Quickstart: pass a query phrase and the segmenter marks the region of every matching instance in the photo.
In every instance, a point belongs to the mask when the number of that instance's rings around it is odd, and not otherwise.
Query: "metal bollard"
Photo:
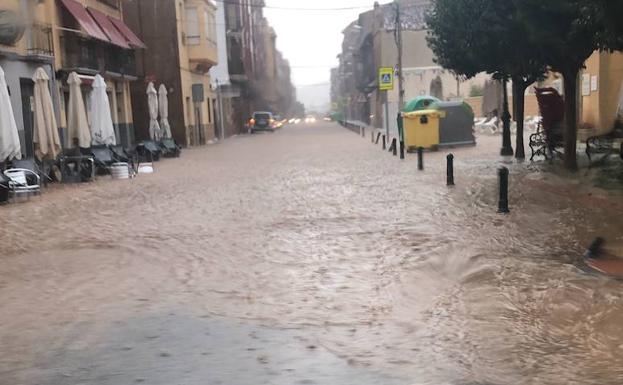
[[[381,133],[379,133],[381,132],[377,133],[376,141],[375,144],[378,144],[380,139]]]
[[[365,127],[361,127],[361,136],[364,137],[365,137]]]
[[[454,169],[453,165],[454,155],[452,154],[448,154],[447,157],[447,186],[451,186],[455,185],[454,180]]]
[[[505,167],[501,167],[498,169],[499,189],[499,202],[498,213],[509,213],[510,211],[508,205],[509,169]]]
[[[417,151],[418,159],[418,170],[424,170],[423,151],[424,150],[423,147],[418,147]]]
[[[391,145],[393,156],[397,156],[397,140],[395,137],[392,141],[392,147]]]
[[[404,141],[400,141],[400,159],[405,159],[405,146]]]
[[[385,150],[386,150],[386,137],[383,133],[382,138],[382,149]]]

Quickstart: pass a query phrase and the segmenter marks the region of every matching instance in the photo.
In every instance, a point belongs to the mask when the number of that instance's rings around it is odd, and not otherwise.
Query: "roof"
[[[84,6],[78,2],[74,0],[60,0],[66,9],[69,11],[79,24],[86,34],[94,38],[107,42],[111,42],[110,40],[98,25],[91,15],[89,14]]]
[[[400,2],[401,20],[402,30],[421,30],[426,29],[426,15],[432,7],[430,0],[404,0]],[[396,14],[394,4],[392,3],[381,6],[383,14],[383,26],[385,30],[392,31],[396,29]]]
[[[131,48],[126,39],[113,24],[106,14],[105,14],[90,7],[89,6],[88,11],[98,24],[101,29],[102,29],[109,39],[111,43],[120,47],[127,49]]]

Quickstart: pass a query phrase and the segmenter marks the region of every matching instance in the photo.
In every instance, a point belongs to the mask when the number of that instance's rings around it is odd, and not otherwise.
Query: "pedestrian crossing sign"
[[[394,86],[394,68],[390,67],[379,67],[379,90],[384,91],[388,91],[393,90]]]

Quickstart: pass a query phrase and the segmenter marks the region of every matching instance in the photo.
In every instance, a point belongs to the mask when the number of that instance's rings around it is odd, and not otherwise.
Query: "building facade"
[[[6,39],[0,47],[0,63],[6,71],[15,115],[22,142],[22,151],[28,158],[33,156],[32,136],[33,132],[32,103],[34,84],[30,78],[37,67],[43,67],[49,74],[51,93],[61,137],[64,145],[68,144],[64,135],[66,126],[66,103],[69,91],[66,82],[68,75],[74,70],[82,80],[83,94],[87,108],[90,100],[91,84],[95,74],[101,74],[106,81],[117,142],[126,146],[133,142],[134,132],[130,92],[130,83],[136,80],[134,58],[134,50],[144,48],[143,44],[123,21],[123,15],[120,0],[8,0],[3,2],[0,11],[24,27],[18,39]]]
[[[7,0],[0,3],[0,24],[2,28],[0,35],[0,65],[4,69],[12,106],[20,138],[22,157],[34,158],[33,130],[34,126],[33,108],[34,89],[33,74],[37,68],[43,67],[51,79],[50,84],[52,91],[57,89],[55,70],[53,35],[52,21],[49,16],[50,4],[32,1]],[[51,92],[56,117],[60,117],[60,104],[58,92]]]
[[[215,118],[218,113],[217,96],[213,90],[209,70],[218,63],[216,21],[216,5],[210,0],[123,0],[124,8],[129,24],[150,49],[137,52],[136,57],[139,80],[132,87],[133,109],[137,127],[137,136],[140,140],[149,138],[149,118],[146,89],[149,82],[153,82],[158,88],[161,83],[167,87],[169,102],[169,120],[174,139],[183,146],[197,146],[206,144],[219,136]]]

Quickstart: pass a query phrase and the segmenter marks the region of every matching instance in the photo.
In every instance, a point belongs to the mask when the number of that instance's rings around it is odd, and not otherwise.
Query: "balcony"
[[[62,70],[71,71],[75,70],[84,73],[92,73],[107,72],[112,74],[135,77],[137,72],[136,69],[135,56],[133,51],[98,42],[92,39],[86,39],[71,35],[66,35],[61,37],[62,54]]]
[[[210,68],[218,63],[218,56],[216,43],[201,36],[185,36],[185,45],[187,49],[188,57],[191,66],[198,71],[202,71],[207,72]]]
[[[28,28],[27,37],[27,54],[35,56],[54,56],[54,51],[52,37],[52,29],[51,25],[41,24],[33,24]]]
[[[108,47],[108,56],[105,65],[106,71],[122,75],[136,77],[136,64],[134,51],[132,51],[114,47]]]
[[[69,35],[61,36],[62,56],[62,68],[68,70],[80,70],[83,72],[87,72],[97,73],[100,69],[100,64],[98,59],[96,43],[92,40],[85,39],[75,36]]]

